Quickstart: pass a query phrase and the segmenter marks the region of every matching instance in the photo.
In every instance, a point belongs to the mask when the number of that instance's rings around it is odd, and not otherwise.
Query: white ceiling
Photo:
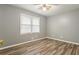
[[[39,15],[49,16],[58,14],[69,11],[76,9],[78,9],[79,7],[79,5],[77,4],[67,4],[55,5],[55,7],[52,7],[50,11],[46,12],[43,11],[39,9],[38,8],[36,5],[32,4],[15,4],[12,6],[14,6],[26,9],[27,10],[29,10],[36,13],[41,14]]]

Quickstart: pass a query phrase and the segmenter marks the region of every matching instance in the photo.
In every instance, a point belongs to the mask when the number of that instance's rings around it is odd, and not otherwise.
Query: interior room
[[[79,55],[79,5],[77,4],[0,4],[0,55]]]

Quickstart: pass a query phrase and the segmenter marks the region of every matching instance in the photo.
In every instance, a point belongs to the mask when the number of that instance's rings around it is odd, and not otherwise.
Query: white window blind
[[[31,16],[33,17],[23,14],[21,14],[20,19],[20,33],[23,34],[27,33],[31,33],[34,32],[32,33],[39,32],[40,32],[40,19],[41,18],[37,17],[33,16],[35,17]]]
[[[21,14],[21,19],[20,22],[21,24],[20,27],[21,25],[20,30],[21,34],[27,33],[31,32],[31,20],[27,15],[23,14]]]
[[[40,19],[36,17],[35,17],[33,18],[32,19],[32,32],[39,32],[40,30]]]

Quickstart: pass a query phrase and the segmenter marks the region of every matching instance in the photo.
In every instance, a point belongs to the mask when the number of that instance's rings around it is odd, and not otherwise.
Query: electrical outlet
[[[34,37],[30,38],[33,39],[33,38]]]
[[[60,38],[65,38],[62,36],[60,36]]]
[[[56,35],[51,35],[54,36]]]
[[[38,35],[34,36],[37,37],[38,37]]]

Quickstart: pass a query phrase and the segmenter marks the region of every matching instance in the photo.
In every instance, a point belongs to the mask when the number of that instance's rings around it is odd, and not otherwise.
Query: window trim
[[[40,19],[41,21],[40,17],[36,16],[33,16],[25,14],[20,14],[20,34],[29,34],[36,33],[40,33]],[[24,15],[28,17],[30,17],[31,21],[31,25],[30,23],[31,27],[31,31],[30,32],[22,33],[21,32],[21,25],[29,25],[27,24],[21,24],[21,16]],[[32,17],[33,19],[35,17],[39,18],[39,26],[38,24],[39,28],[39,32],[33,32],[32,29],[33,31],[33,27],[34,25],[32,23],[32,19],[33,21]],[[35,24],[35,26],[36,26],[36,25]]]

